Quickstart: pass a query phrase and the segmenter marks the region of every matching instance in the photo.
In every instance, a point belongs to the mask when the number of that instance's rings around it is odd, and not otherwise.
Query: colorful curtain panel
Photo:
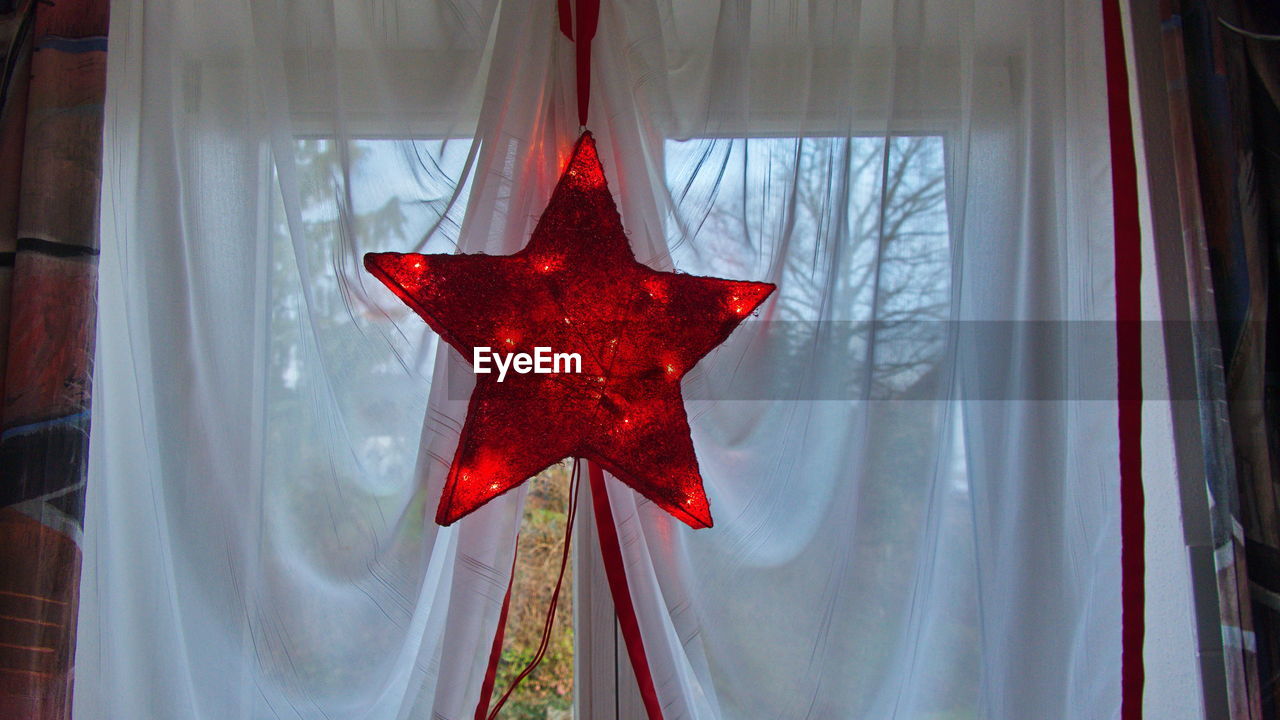
[[[1280,513],[1280,476],[1280,324],[1274,322],[1274,308],[1280,307],[1277,242],[1280,237],[1280,202],[1274,190],[1280,186],[1280,7],[1268,0],[1180,0],[1169,5],[1165,39],[1181,47],[1185,75],[1169,77],[1175,103],[1185,103],[1191,124],[1180,151],[1195,157],[1196,176],[1179,178],[1187,197],[1199,193],[1213,301],[1199,320],[1220,347],[1225,385],[1212,401],[1225,403],[1222,441],[1205,456],[1213,501],[1222,627],[1232,719],[1280,717]]]
[[[0,61],[4,70],[0,109],[0,487],[0,719],[69,717],[88,437],[88,416],[96,289],[102,116],[109,0],[0,1]]]

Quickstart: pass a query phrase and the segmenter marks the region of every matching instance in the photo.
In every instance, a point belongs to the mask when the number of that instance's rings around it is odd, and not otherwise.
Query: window
[[[774,247],[785,236],[808,246],[790,254],[770,338],[773,362],[739,363],[744,348],[731,342],[703,362],[710,367],[741,366],[735,373],[697,372],[685,385],[693,403],[798,398],[836,400],[930,397],[946,344],[950,271],[944,139],[938,135],[669,140],[664,155],[673,205],[667,235],[680,271],[736,277],[767,277]],[[289,442],[299,419],[335,422],[292,407],[327,388],[308,387],[303,362],[324,362],[350,380],[340,398],[362,482],[372,484],[412,475],[418,454],[419,426],[379,424],[379,417],[423,416],[437,343],[435,335],[394,297],[372,306],[356,298],[383,296],[383,292],[351,293],[349,282],[375,282],[360,270],[360,255],[370,249],[447,253],[466,213],[468,140],[358,139],[343,147],[331,138],[307,137],[294,143],[300,204],[291,217],[309,243],[309,262],[300,265],[289,239],[290,212],[277,197],[274,219],[266,472],[281,479],[270,502],[314,562],[341,574],[360,570],[343,564],[347,549],[383,533],[396,498],[370,493],[362,506],[342,496],[338,484],[317,484],[333,463],[317,444]],[[583,717],[644,712],[614,620],[589,508],[585,503],[550,649],[538,669],[509,700],[505,713],[516,718],[570,717],[574,701],[591,705]],[[565,463],[546,470],[529,486],[511,605],[494,695],[499,695],[534,654],[559,566],[570,470]],[[874,472],[887,483],[871,489],[879,527],[875,576],[891,582],[911,513],[889,472]],[[316,673],[337,673],[380,644],[372,637],[358,647],[332,648],[324,637],[304,639],[324,622],[305,613],[280,622],[290,628],[292,662],[314,667]],[[356,317],[390,317],[395,323],[363,323],[389,332],[366,341],[391,345],[396,362],[370,362],[357,343],[339,355],[306,351],[300,324],[309,314],[316,336],[353,331]],[[872,463],[928,463],[912,436],[933,432],[934,417],[911,412],[883,414],[883,452],[873,454]],[[811,373],[785,373],[812,358],[846,358],[851,371],[821,373],[841,380],[836,385],[807,385]],[[974,602],[957,603],[956,637],[974,635]],[[961,452],[949,501],[961,509],[968,500]],[[848,175],[829,182],[829,167],[847,163]],[[957,538],[964,538],[963,514],[951,513]],[[821,243],[840,243],[838,253],[822,252]],[[889,652],[891,647],[871,642],[867,652]],[[827,208],[842,206],[847,213],[833,216]],[[303,279],[293,269],[302,266],[311,274]],[[837,288],[819,292],[818,285],[830,282]],[[951,692],[957,703],[970,696]]]

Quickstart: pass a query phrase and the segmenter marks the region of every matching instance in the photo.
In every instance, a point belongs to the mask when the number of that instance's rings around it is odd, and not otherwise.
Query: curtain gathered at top
[[[591,129],[637,259],[658,269],[777,283],[777,293],[684,380],[686,407],[716,527],[693,531],[609,477],[608,498],[657,695],[666,719],[847,718],[1117,718],[1120,704],[1120,553],[1111,173],[1100,7],[1086,0],[605,1],[593,49]],[[466,409],[471,373],[359,262],[366,251],[512,253],[524,245],[578,132],[573,45],[559,33],[554,1],[223,2],[115,0],[106,126],[99,320],[75,710],[80,718],[473,718],[511,568],[525,490],[512,491],[447,529],[431,522]]]

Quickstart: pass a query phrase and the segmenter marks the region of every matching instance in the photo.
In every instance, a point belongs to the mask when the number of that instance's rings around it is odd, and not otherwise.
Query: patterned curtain
[[[0,97],[0,720],[62,718],[70,715],[88,433],[88,414],[95,312],[102,121],[109,0],[0,0],[0,61],[4,67]]]
[[[1167,0],[1166,37],[1181,43],[1186,82],[1171,78],[1170,88],[1190,112],[1192,146],[1181,149],[1194,155],[1217,332],[1221,349],[1227,424],[1230,450],[1218,465],[1228,470],[1213,491],[1222,628],[1233,719],[1280,718],[1280,505],[1280,325],[1274,318],[1280,303],[1280,123],[1280,6],[1272,0]]]

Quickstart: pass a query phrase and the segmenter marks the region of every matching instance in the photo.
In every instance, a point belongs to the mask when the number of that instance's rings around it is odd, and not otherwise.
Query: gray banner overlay
[[[1182,322],[1125,323],[1065,321],[892,321],[885,322],[753,320],[742,324],[725,343],[710,353],[683,378],[683,396],[690,401],[937,401],[960,400],[1005,401],[1114,401],[1117,397],[1115,350],[1117,331],[1141,334],[1145,366],[1164,343],[1174,346],[1192,343],[1197,334],[1217,332],[1213,324]],[[456,352],[449,352],[448,398],[465,401],[476,381],[469,362]],[[1197,401],[1196,387],[1144,388],[1144,400]],[[617,335],[625,343],[627,325],[619,323]],[[505,382],[519,382],[516,372],[508,372]],[[1157,385],[1149,371],[1147,385]]]

